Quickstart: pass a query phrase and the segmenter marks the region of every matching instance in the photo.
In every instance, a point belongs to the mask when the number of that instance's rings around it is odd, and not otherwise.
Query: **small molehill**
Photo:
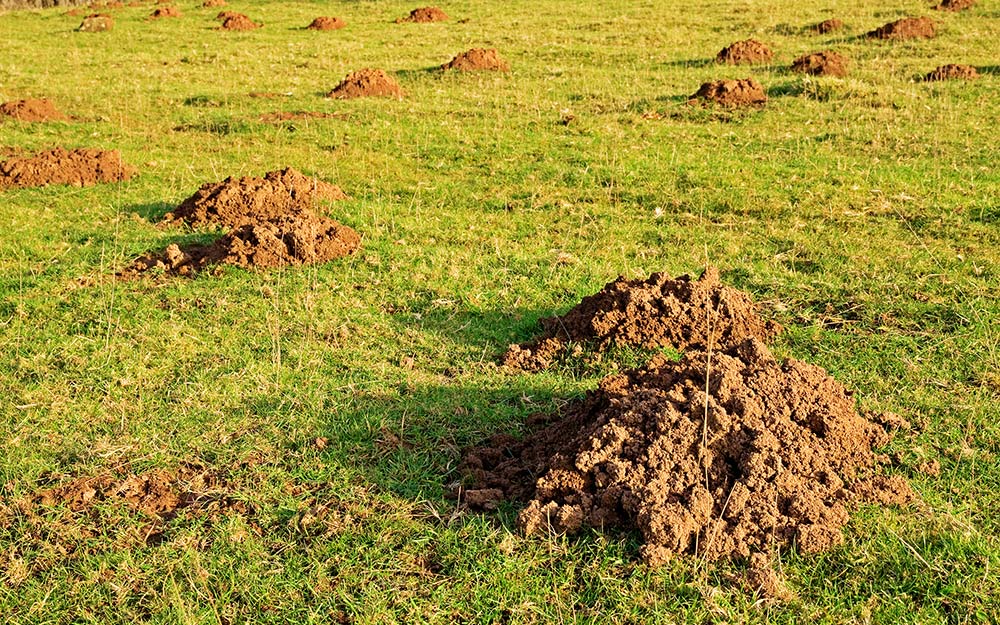
[[[400,18],[395,21],[398,23],[408,22],[421,23],[425,23],[445,21],[450,17],[441,9],[437,7],[424,7],[412,10],[406,18]]]
[[[54,148],[31,156],[10,158],[0,163],[0,189],[9,188],[34,187],[62,184],[84,187],[102,183],[115,182],[129,179],[136,174],[134,169],[122,163],[120,153],[116,151],[106,151],[94,149],[81,149],[67,150],[63,148]]]
[[[247,31],[257,29],[262,26],[254,22],[244,14],[235,13],[225,17],[220,27],[222,30],[235,31]]]
[[[845,77],[848,72],[848,61],[846,57],[834,51],[823,51],[802,55],[793,61],[791,68],[794,71],[811,75]]]
[[[888,23],[866,34],[868,38],[891,40],[904,40],[924,38],[933,38],[936,34],[936,27],[934,21],[927,17],[914,18],[910,17]]]
[[[654,566],[681,554],[693,554],[708,560],[747,557],[754,553],[795,546],[803,553],[821,552],[839,544],[851,510],[861,504],[905,504],[916,497],[904,478],[879,475],[874,447],[885,445],[891,437],[879,426],[859,415],[850,392],[818,367],[793,359],[778,361],[761,341],[751,339],[720,352],[688,351],[678,363],[657,355],[647,366],[603,379],[597,390],[567,406],[551,425],[520,440],[498,435],[486,445],[466,451],[459,469],[470,487],[462,494],[467,504],[489,510],[505,499],[527,502],[516,521],[525,534],[574,533],[585,528],[638,528],[643,540],[642,557]]]
[[[482,70],[509,71],[509,64],[501,57],[496,49],[473,48],[456,56],[450,61],[441,66],[443,70],[473,71]]]
[[[402,98],[405,94],[397,81],[381,69],[365,68],[352,73],[327,94],[327,97],[345,99],[363,97],[387,97]]]
[[[307,27],[307,29],[325,31],[342,29],[346,26],[346,22],[342,19],[338,17],[321,16],[314,19]]]
[[[29,99],[7,102],[0,105],[0,118],[10,118],[26,122],[67,121],[72,119],[58,110],[51,100],[44,98],[39,99]]]
[[[963,80],[971,80],[978,79],[980,75],[975,67],[961,64],[947,64],[938,67],[924,77],[924,81]]]
[[[114,23],[113,17],[109,14],[95,13],[86,16],[77,30],[81,32],[102,32],[112,30]]]
[[[697,92],[689,97],[689,103],[701,102],[705,106],[714,104],[727,108],[763,107],[766,103],[768,98],[762,85],[754,78],[732,80],[728,79],[703,83]]]
[[[153,19],[170,18],[177,18],[181,17],[181,11],[175,6],[168,6],[164,7],[160,7],[155,9],[149,17]]]
[[[757,64],[770,62],[773,58],[773,51],[765,44],[756,40],[750,39],[736,42],[735,42],[721,50],[716,57],[716,62],[738,65],[741,64]]]
[[[510,346],[502,359],[503,364],[512,368],[531,371],[545,369],[558,357],[566,352],[569,343],[587,343],[600,352],[615,344],[628,345],[650,349],[670,347],[680,350],[691,348],[725,349],[750,338],[768,340],[780,331],[780,325],[761,319],[754,303],[748,294],[722,284],[718,270],[711,266],[695,281],[686,275],[673,279],[662,273],[655,273],[645,280],[630,280],[620,277],[595,294],[583,298],[579,304],[562,316],[542,319],[543,335],[528,343]]]
[[[204,8],[213,8],[222,6],[226,6],[227,4],[226,0],[204,0],[201,6]]]
[[[258,221],[293,215],[309,213],[317,200],[334,201],[348,198],[339,187],[305,175],[292,168],[268,172],[263,178],[255,177],[227,178],[220,182],[206,183],[193,195],[185,200],[173,211],[165,215],[161,223],[169,225],[185,224],[197,228],[235,228],[249,221]]]
[[[943,0],[941,3],[933,7],[934,10],[947,11],[959,11],[966,10],[975,5],[975,0]]]
[[[835,18],[831,18],[818,23],[811,27],[811,30],[819,34],[826,34],[840,30],[844,27],[844,23],[842,20]]]

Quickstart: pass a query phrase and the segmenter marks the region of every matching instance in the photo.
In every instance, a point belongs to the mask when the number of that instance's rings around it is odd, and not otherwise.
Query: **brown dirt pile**
[[[343,19],[336,17],[321,16],[314,19],[307,27],[307,29],[324,31],[337,30],[345,27],[346,23]]]
[[[424,7],[412,10],[406,18],[401,18],[396,20],[397,23],[409,22],[420,23],[425,23],[445,21],[450,17],[441,9],[437,7]]]
[[[947,11],[959,11],[966,10],[975,5],[975,0],[943,0],[941,3],[931,8],[936,10]]]
[[[912,18],[910,17],[888,23],[866,34],[868,38],[895,40],[904,40],[922,38],[933,38],[936,34],[936,27],[933,20],[927,17]]]
[[[505,60],[501,58],[496,49],[473,48],[456,56],[450,61],[441,66],[443,70],[473,71],[482,70],[509,71],[509,65]]]
[[[802,55],[793,61],[791,68],[794,71],[811,75],[845,77],[848,72],[848,61],[846,57],[834,51],[823,51]]]
[[[226,6],[227,4],[226,0],[204,0],[201,6],[204,8],[211,8],[223,6]]]
[[[378,69],[365,68],[350,74],[326,95],[328,97],[342,99],[362,97],[388,97],[401,98],[405,95],[400,85],[389,75],[384,70]]]
[[[169,18],[177,18],[181,17],[181,13],[177,7],[173,6],[167,6],[155,9],[150,16],[152,19]]]
[[[750,39],[736,42],[735,42],[721,50],[716,57],[717,62],[737,65],[740,64],[757,64],[770,62],[773,58],[773,51],[765,44],[756,40]]]
[[[112,30],[114,23],[113,16],[100,13],[95,13],[86,16],[77,30],[83,32],[102,32]]]
[[[831,19],[825,20],[814,25],[811,30],[819,34],[828,34],[840,30],[844,27],[844,23],[841,19],[833,18]]]
[[[94,149],[81,149],[67,150],[63,148],[55,148],[30,156],[10,158],[0,163],[0,189],[9,188],[34,187],[58,184],[62,184],[85,187],[100,183],[115,182],[129,179],[135,175],[135,170],[121,162],[121,157],[119,151],[106,151]]]
[[[71,120],[68,116],[59,111],[50,99],[29,99],[7,102],[0,105],[0,118],[7,117],[27,122],[66,121]]]
[[[173,211],[165,215],[161,223],[168,225],[186,224],[198,228],[235,228],[249,221],[256,221],[306,213],[311,210],[316,200],[340,200],[348,198],[339,187],[305,175],[291,168],[267,173],[263,178],[255,177],[227,178],[220,182],[213,182],[202,185],[195,194],[185,200]]]
[[[701,102],[705,106],[714,104],[727,108],[763,107],[766,103],[768,98],[762,85],[755,79],[751,77],[743,79],[731,80],[727,79],[703,83],[697,92],[689,97],[689,104]]]
[[[566,352],[569,343],[589,343],[600,352],[615,343],[652,349],[670,347],[680,350],[695,348],[725,349],[750,338],[768,340],[782,329],[777,324],[762,320],[750,295],[722,284],[718,270],[710,266],[696,281],[685,275],[673,279],[662,273],[655,273],[645,280],[630,280],[620,277],[595,294],[583,298],[580,303],[564,315],[540,320],[545,333],[534,341],[510,347],[501,360],[504,365],[521,370],[541,370],[551,365],[554,359]]]
[[[486,509],[506,498],[528,502],[517,518],[524,533],[573,532],[588,527],[637,527],[643,537],[643,558],[655,566],[679,554],[696,554],[707,559],[736,558],[794,544],[803,552],[819,552],[839,544],[852,507],[863,503],[904,504],[916,498],[905,479],[877,475],[875,447],[886,444],[890,438],[882,428],[859,415],[850,393],[821,368],[796,360],[777,361],[762,342],[752,339],[721,352],[690,351],[677,363],[658,355],[645,367],[603,379],[598,390],[570,405],[556,422],[520,441],[502,435],[464,455],[461,470],[472,483],[465,500]]]
[[[961,64],[947,64],[937,68],[925,76],[924,81],[961,80],[971,80],[978,79],[980,75],[975,67]]]
[[[225,18],[220,27],[222,30],[237,31],[245,31],[257,29],[261,27],[245,15],[237,13]]]

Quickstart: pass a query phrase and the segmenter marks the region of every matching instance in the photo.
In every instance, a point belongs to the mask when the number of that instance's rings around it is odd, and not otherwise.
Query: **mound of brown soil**
[[[215,19],[220,21],[224,21],[232,17],[238,17],[240,16],[247,17],[241,13],[225,10],[218,13]]]
[[[223,6],[226,6],[227,4],[226,0],[204,0],[201,6],[204,8],[211,8]]]
[[[313,30],[320,30],[324,31],[340,29],[346,27],[346,22],[342,19],[338,17],[332,17],[322,16],[314,19],[307,28]]]
[[[198,228],[234,228],[250,221],[257,221],[307,213],[317,200],[341,200],[347,197],[339,187],[305,175],[291,168],[269,172],[262,178],[257,177],[227,178],[220,182],[207,183],[170,213],[166,214],[161,223],[174,225],[182,223]]]
[[[773,52],[766,44],[752,39],[735,42],[721,50],[716,57],[717,62],[737,65],[740,64],[756,64],[770,62],[773,58]]]
[[[58,110],[50,99],[29,99],[7,102],[0,105],[0,118],[7,117],[27,122],[66,121],[71,119]]]
[[[936,33],[936,27],[934,21],[926,16],[917,18],[904,18],[884,25],[866,34],[868,38],[895,40],[904,40],[920,38],[933,38]]]
[[[91,186],[96,184],[126,180],[134,176],[135,170],[121,162],[121,157],[119,151],[107,151],[92,149],[81,149],[67,150],[63,148],[55,148],[26,157],[13,157],[0,163],[0,189],[8,188],[33,187],[60,184],[79,186]]]
[[[261,27],[260,25],[253,22],[250,18],[245,15],[236,13],[225,18],[220,28],[223,30],[236,31],[247,31],[257,29]]]
[[[749,295],[722,284],[718,270],[711,266],[695,281],[686,275],[673,279],[663,273],[655,273],[645,280],[630,280],[620,277],[595,294],[583,298],[579,304],[562,316],[542,319],[543,335],[534,341],[509,347],[502,359],[504,365],[521,370],[540,370],[548,367],[556,357],[565,352],[568,343],[588,343],[600,352],[613,344],[628,345],[651,349],[669,347],[681,350],[692,348],[726,349],[749,338],[768,340],[782,329],[776,323],[763,321]]]
[[[937,68],[925,76],[925,81],[958,80],[973,80],[979,78],[979,74],[976,68],[972,66],[959,64],[947,64]]]
[[[960,11],[968,9],[975,5],[975,0],[943,0],[941,3],[931,8],[936,10],[949,11]]]
[[[841,19],[834,18],[826,20],[814,25],[811,29],[813,31],[820,34],[826,34],[840,30],[844,27],[844,23]]]
[[[412,10],[406,18],[401,18],[396,20],[397,23],[409,22],[422,23],[438,22],[448,20],[448,15],[441,9],[437,7],[425,7]]]
[[[794,71],[811,75],[821,75],[845,77],[848,71],[848,61],[846,57],[834,51],[823,51],[802,55],[793,61],[791,68]]]
[[[456,56],[450,61],[441,66],[443,70],[473,71],[478,70],[486,70],[509,71],[509,64],[499,56],[497,49],[473,48]]]
[[[767,101],[767,95],[762,85],[753,78],[732,80],[727,79],[703,83],[699,90],[689,98],[689,103],[695,103],[699,101],[704,105],[715,104],[728,108],[763,107]]]
[[[95,13],[85,17],[77,30],[83,32],[99,32],[108,31],[113,28],[114,21],[111,15],[99,13]]]
[[[299,111],[295,112],[278,112],[262,114],[260,117],[260,121],[269,123],[315,119],[326,119],[335,118],[342,119],[346,115],[339,113],[330,113],[315,111]]]
[[[527,502],[517,521],[525,533],[572,532],[585,527],[638,527],[644,541],[642,556],[653,565],[679,554],[697,554],[709,560],[745,557],[754,552],[795,544],[804,552],[819,552],[838,544],[851,507],[860,503],[907,503],[915,497],[905,479],[875,475],[876,455],[871,448],[886,444],[890,438],[882,428],[859,415],[849,392],[820,368],[795,360],[777,361],[762,342],[752,339],[722,352],[689,351],[678,363],[657,356],[645,367],[603,379],[598,390],[571,404],[554,424],[519,441],[501,436],[465,454],[461,471],[473,483],[465,499],[487,509],[503,497]]]
[[[401,98],[405,95],[402,89],[395,79],[382,70],[366,68],[357,71],[350,74],[331,91],[327,95],[327,97],[343,99],[362,97],[390,97]]]
[[[177,7],[173,6],[167,6],[155,9],[150,16],[152,19],[169,18],[177,18],[181,17],[181,13]]]

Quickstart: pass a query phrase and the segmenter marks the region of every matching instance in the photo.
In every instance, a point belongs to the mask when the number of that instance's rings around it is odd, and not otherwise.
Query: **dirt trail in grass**
[[[7,188],[35,187],[61,184],[85,187],[101,183],[115,182],[130,179],[136,173],[134,169],[122,163],[120,153],[116,151],[106,151],[94,149],[73,149],[55,148],[29,156],[16,156],[0,162],[0,190]]]

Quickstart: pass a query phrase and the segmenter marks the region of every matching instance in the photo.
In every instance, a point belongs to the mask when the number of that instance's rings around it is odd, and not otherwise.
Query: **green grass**
[[[57,9],[0,14],[0,101],[47,95],[77,122],[0,125],[0,146],[116,148],[142,173],[127,184],[14,190],[0,193],[0,505],[72,477],[199,464],[226,476],[228,497],[246,503],[250,512],[209,518],[182,511],[154,542],[144,539],[151,520],[112,503],[82,519],[57,510],[31,522],[0,514],[0,621],[12,623],[413,623],[843,623],[990,623],[1000,620],[1000,168],[996,136],[1000,15],[993,1],[956,15],[927,11],[928,2],[711,2],[685,8],[664,3],[456,2],[443,5],[452,21],[425,25],[391,23],[416,6],[400,2],[230,2],[266,27],[250,33],[215,32],[214,11],[182,2],[182,19],[146,21],[151,6],[118,10],[113,32],[73,33],[80,20]],[[504,375],[493,363],[507,344],[533,336],[537,318],[565,310],[618,275],[698,272],[708,261],[722,268],[725,281],[751,292],[786,329],[775,349],[825,367],[871,409],[895,411],[915,424],[888,447],[923,500],[910,510],[866,508],[853,517],[843,546],[823,555],[782,554],[781,567],[798,599],[772,606],[739,588],[740,562],[709,567],[686,558],[654,571],[638,562],[636,535],[596,532],[544,540],[517,535],[512,506],[491,517],[462,513],[444,496],[463,448],[498,432],[519,433],[530,414],[552,410],[596,385],[613,363],[530,375]],[[194,279],[115,281],[115,270],[150,249],[202,236],[154,227],[155,220],[206,181],[292,166],[341,185],[353,199],[328,206],[331,215],[363,233],[359,254],[321,266],[265,272],[232,269]],[[721,114],[687,107],[683,102],[704,80],[751,75],[768,87],[772,99],[760,113]],[[349,72],[370,65],[394,72],[409,95],[403,100],[332,101],[321,97]],[[933,13],[941,28],[934,40],[889,44],[854,37],[895,18]],[[513,66],[510,74],[448,75],[427,71],[472,46],[497,47]],[[777,61],[766,67],[723,68],[708,62],[723,45],[752,35],[773,45]],[[786,70],[797,55],[830,47],[854,60],[847,79],[803,78]],[[949,61],[990,69],[976,82],[922,83],[915,78]],[[258,117],[273,110],[337,112],[342,118],[265,124]],[[323,34],[299,29],[320,13],[345,17],[347,29]],[[817,37],[801,29],[833,15],[848,23],[842,35]],[[943,469],[937,478],[920,474],[917,465],[936,458]],[[250,91],[291,93],[278,99],[249,98]]]

